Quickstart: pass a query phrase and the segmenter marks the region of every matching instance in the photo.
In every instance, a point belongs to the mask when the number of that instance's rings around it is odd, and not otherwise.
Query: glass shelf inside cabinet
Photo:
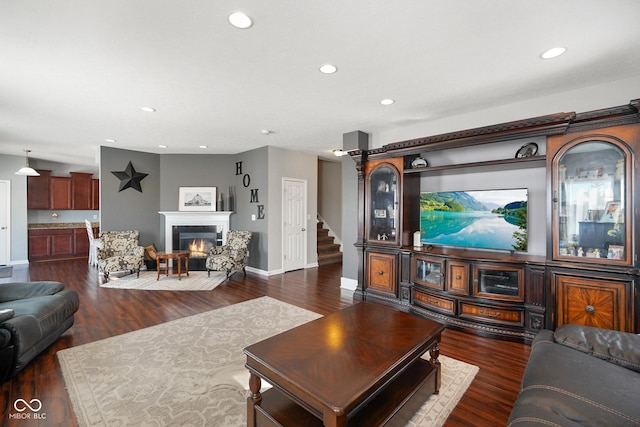
[[[397,228],[396,222],[398,205],[397,198],[397,187],[398,175],[394,170],[388,167],[383,166],[378,168],[371,173],[370,180],[371,203],[370,208],[370,225],[369,240],[373,240],[392,243],[396,242]]]
[[[562,257],[574,257],[624,259],[626,249],[625,234],[625,196],[626,189],[625,164],[625,153],[616,145],[602,141],[589,141],[574,146],[565,152],[558,161],[557,168],[559,203],[557,214],[558,231],[556,253]]]

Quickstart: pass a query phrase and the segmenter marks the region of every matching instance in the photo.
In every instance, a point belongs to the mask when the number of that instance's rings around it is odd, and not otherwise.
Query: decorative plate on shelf
[[[533,142],[529,142],[531,143],[524,144],[516,153],[515,158],[523,158],[527,157],[534,156],[537,154],[538,150],[538,145]]]

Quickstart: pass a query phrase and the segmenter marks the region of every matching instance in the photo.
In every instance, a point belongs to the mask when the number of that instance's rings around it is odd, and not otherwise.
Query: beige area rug
[[[185,291],[203,291],[212,290],[226,280],[226,273],[212,271],[209,278],[206,271],[190,271],[188,276],[182,272],[180,281],[177,274],[170,274],[167,276],[161,273],[159,280],[157,280],[158,276],[156,271],[141,271],[138,279],[136,274],[129,274],[118,277],[112,274],[109,278],[109,282],[99,285],[105,288],[152,290]]]
[[[63,350],[57,354],[79,426],[228,426],[246,426],[246,404],[248,377],[243,349],[247,346],[322,316],[268,297],[252,300],[99,341]],[[410,422],[410,426],[441,426],[466,390],[478,371],[477,367],[441,355],[442,370],[442,387],[439,395],[431,397]]]

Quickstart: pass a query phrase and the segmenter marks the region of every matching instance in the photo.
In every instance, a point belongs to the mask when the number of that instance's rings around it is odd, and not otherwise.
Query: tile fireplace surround
[[[172,230],[173,226],[192,225],[203,226],[207,226],[211,225],[216,226],[218,231],[222,233],[222,244],[226,244],[226,235],[229,229],[229,219],[232,212],[228,211],[214,212],[195,212],[173,211],[162,211],[158,212],[165,217],[165,222],[164,233],[165,239],[164,250],[168,251],[172,250]]]

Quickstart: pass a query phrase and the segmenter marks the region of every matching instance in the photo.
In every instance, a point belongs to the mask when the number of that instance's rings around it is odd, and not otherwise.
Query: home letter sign
[[[242,176],[242,183],[245,188],[249,188],[251,181],[250,174],[243,174],[242,169],[242,162],[236,162],[236,176]],[[259,203],[259,189],[257,188],[249,189],[250,193],[250,203]],[[257,205],[257,211],[256,219],[264,219],[265,215],[264,210],[264,205]]]

